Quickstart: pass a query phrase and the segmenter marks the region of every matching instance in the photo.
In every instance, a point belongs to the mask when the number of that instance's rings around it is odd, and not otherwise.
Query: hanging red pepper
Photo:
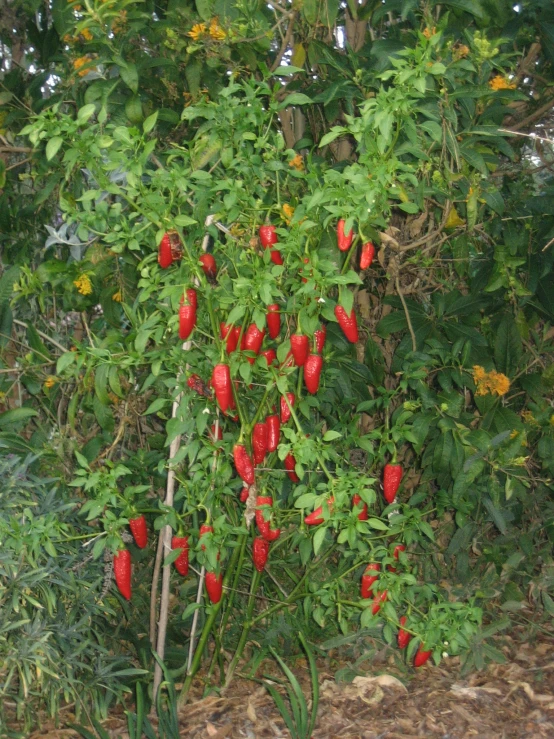
[[[372,262],[374,258],[375,254],[375,248],[372,242],[367,242],[363,244],[361,253],[360,258],[360,269],[363,270],[368,269]]]
[[[226,325],[224,322],[220,322],[220,337],[222,340],[226,340],[226,352],[229,354],[235,351],[237,347],[241,330],[241,326],[236,326]]]
[[[253,460],[255,465],[258,465],[262,463],[268,450],[268,428],[266,422],[259,422],[254,425],[252,433],[252,440]]]
[[[217,604],[221,599],[222,593],[223,579],[222,572],[218,575],[213,572],[207,572],[205,578],[206,591],[210,600],[213,604]]]
[[[265,358],[268,367],[277,361],[277,358],[275,350],[273,348],[260,352],[260,356]]]
[[[271,496],[257,496],[256,501],[255,521],[261,536],[268,542],[274,541],[280,537],[281,530],[271,528],[271,520],[270,516],[266,519],[264,512],[268,509],[261,506],[272,507],[273,503]]]
[[[290,419],[291,415],[291,411],[284,396],[282,396],[280,400],[280,408],[281,424],[285,424]],[[293,407],[295,402],[295,395],[289,391],[286,395],[289,401],[291,407]]]
[[[197,291],[193,288],[187,288],[184,295],[181,296],[180,301],[181,306],[185,304],[191,305],[196,312],[197,308]]]
[[[242,338],[241,346],[241,350],[250,351],[257,355],[260,351],[264,339],[265,331],[260,331],[255,323],[250,324]],[[254,363],[255,359],[254,357],[248,357],[248,362],[252,364]]]
[[[287,473],[292,482],[296,483],[300,481],[300,479],[295,471],[296,463],[295,457],[289,452],[284,460],[284,466],[287,471]]]
[[[309,338],[307,335],[299,334],[293,334],[291,337],[291,350],[294,360],[295,366],[302,366],[304,365],[309,352]]]
[[[266,423],[268,430],[268,434],[267,451],[270,453],[276,451],[279,442],[280,432],[280,420],[278,415],[273,414],[266,417]]]
[[[303,259],[303,263],[304,265],[308,265],[309,263],[309,258],[305,257]],[[301,278],[303,283],[307,283],[308,279],[305,277],[303,277]],[[305,272],[303,268],[301,269],[301,273],[305,274]],[[309,275],[311,278],[312,272],[310,269]]]
[[[214,389],[217,400],[222,411],[226,413],[231,406],[233,399],[231,379],[229,366],[224,364],[216,364],[213,370],[212,377],[212,385]]]
[[[369,563],[367,566],[361,579],[360,598],[367,599],[373,595],[373,584],[379,579],[379,575],[371,575],[365,573],[372,572],[380,572],[382,566],[378,563]]]
[[[395,546],[393,552],[393,558],[398,561],[400,552],[404,551],[406,550],[406,546],[402,544]],[[397,572],[396,567],[391,566],[393,565],[388,565],[387,569],[392,572]]]
[[[401,627],[398,631],[397,640],[398,647],[401,649],[405,649],[409,643],[412,637],[411,633],[402,628],[406,624],[407,620],[407,616],[403,615],[405,616],[400,617],[399,622]]]
[[[323,506],[318,506],[312,513],[305,517],[304,522],[308,525],[318,525],[324,522],[323,511]],[[333,505],[334,498],[330,497],[326,503],[331,513]]]
[[[189,568],[189,552],[188,537],[184,536],[172,536],[171,546],[172,550],[181,550],[179,555],[174,561],[174,565],[179,574],[183,576],[187,576]]]
[[[121,549],[114,555],[113,559],[114,575],[117,586],[121,594],[125,599],[130,600],[131,598],[131,578],[132,572],[131,555],[128,549]]]
[[[278,304],[270,304],[267,308],[267,314],[266,318],[268,329],[269,335],[271,339],[276,339],[280,332],[280,325],[281,321],[280,316],[280,308]]]
[[[418,649],[415,655],[414,660],[414,667],[418,668],[425,664],[432,654],[432,650],[427,651],[423,649],[424,644],[421,644]]]
[[[210,437],[212,441],[223,441],[223,433],[222,429],[221,424],[215,425],[217,424],[212,424],[210,430]],[[215,432],[217,428],[217,433]]]
[[[380,611],[382,603],[385,603],[388,597],[388,591],[384,589],[384,591],[376,593],[376,594],[373,600],[372,610],[372,614],[375,615]]]
[[[358,519],[361,521],[364,521],[368,520],[368,507],[366,503],[362,501],[362,497],[358,494],[354,494],[352,499],[353,507],[358,506],[363,503],[362,508],[358,515]]]
[[[240,502],[244,503],[247,501],[249,494],[249,486],[245,485],[242,489],[239,498]]]
[[[255,476],[254,466],[252,460],[243,444],[235,444],[233,448],[233,453],[236,471],[241,478],[246,484],[250,485],[254,484]]]
[[[269,248],[278,242],[275,226],[271,225],[267,225],[260,227],[259,232],[260,241],[264,249]],[[281,265],[283,264],[283,260],[280,251],[276,249],[271,249],[270,253],[271,259],[274,264]]]
[[[136,544],[140,548],[145,548],[147,545],[147,538],[148,540],[146,520],[142,514],[132,519],[129,519],[129,526]]]
[[[325,345],[326,339],[326,334],[327,332],[325,324],[322,324],[321,329],[314,331],[314,335],[315,345],[317,353],[322,354]]]
[[[199,261],[202,269],[208,280],[212,282],[215,281],[217,274],[217,266],[215,258],[212,254],[203,254],[199,257]]]
[[[196,323],[196,309],[191,305],[186,305],[182,304],[179,309],[179,338],[182,340],[186,340],[191,335]]]
[[[160,242],[158,252],[158,261],[161,268],[165,269],[169,267],[173,262],[182,258],[182,244],[178,232],[172,229],[164,234]]]
[[[338,247],[340,251],[347,251],[350,247],[352,243],[353,239],[353,230],[351,229],[349,233],[345,234],[344,230],[346,222],[344,219],[339,219],[337,226],[337,239]]]
[[[307,390],[312,394],[316,394],[318,392],[320,379],[323,363],[323,358],[318,354],[310,354],[307,358],[304,367],[304,379]]]
[[[342,305],[337,305],[334,310],[335,316],[347,340],[352,343],[357,343],[359,339],[356,315],[353,308],[349,317]]]
[[[212,526],[208,524],[203,524],[200,526],[199,533],[199,541],[202,542],[203,535],[204,536],[208,534],[213,533],[214,530]],[[201,547],[202,551],[206,550],[206,545],[201,543]]]
[[[383,492],[385,500],[389,504],[393,503],[402,479],[403,471],[401,464],[386,464],[384,468],[383,481]]]
[[[269,554],[269,543],[263,537],[255,537],[253,544],[253,561],[255,568],[258,572],[262,572],[264,570]]]

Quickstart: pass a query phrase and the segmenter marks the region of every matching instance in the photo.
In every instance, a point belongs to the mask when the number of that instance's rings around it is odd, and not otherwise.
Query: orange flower
[[[44,388],[49,389],[51,388],[55,385],[58,380],[55,376],[49,375],[46,379],[44,383]]]
[[[500,75],[497,75],[490,80],[489,81],[489,87],[493,90],[516,89],[516,84],[511,82],[506,78]]]
[[[486,372],[483,367],[477,365],[473,367],[473,378],[476,385],[475,395],[480,396],[488,394],[495,394],[499,396],[505,395],[510,390],[510,381],[508,377],[501,373],[494,371]]]
[[[294,208],[289,204],[284,204],[282,207],[282,211],[283,217],[288,226],[289,225],[294,214]]]
[[[426,27],[423,32],[424,37],[430,40],[431,36],[432,36],[436,34],[436,27],[431,27],[433,28]]]
[[[470,52],[470,50],[468,46],[462,44],[453,48],[453,55],[455,59],[466,58]]]
[[[221,27],[218,22],[218,18],[212,18],[210,22],[209,34],[212,39],[220,41],[225,39],[227,34]]]
[[[92,55],[86,55],[73,60],[73,66],[78,75],[82,77],[87,75],[90,72],[96,70],[96,67],[92,67],[88,66],[93,59]],[[85,65],[87,65],[85,69]]]
[[[293,159],[289,161],[289,167],[294,168],[298,171],[303,171],[304,169],[304,164],[302,155],[298,154],[293,158]]]
[[[117,292],[112,295],[112,300],[115,302],[122,302],[122,295],[121,290],[118,290]]]
[[[201,23],[199,24],[195,24],[187,35],[196,41],[203,35],[207,32],[206,23]]]

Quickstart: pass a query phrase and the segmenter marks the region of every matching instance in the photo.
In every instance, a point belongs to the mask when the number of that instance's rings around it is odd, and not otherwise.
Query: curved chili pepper
[[[254,426],[252,433],[252,439],[253,461],[257,465],[262,463],[268,450],[268,428],[266,422],[257,422]]]
[[[223,577],[221,572],[218,576],[213,572],[207,572],[205,578],[206,591],[211,602],[216,605],[220,600],[222,595]]]
[[[291,415],[291,411],[284,396],[282,396],[280,400],[280,408],[281,424],[285,424],[290,419]],[[295,395],[289,391],[286,395],[288,398],[291,407],[293,407],[295,402]]]
[[[216,279],[217,273],[217,266],[215,258],[212,254],[203,254],[199,257],[199,261],[202,269],[208,280],[213,281]]]
[[[194,329],[196,322],[196,309],[191,305],[184,305],[186,304],[180,306],[179,311],[179,337],[182,341],[188,339]]]
[[[257,496],[256,501],[255,521],[261,536],[269,542],[274,541],[279,538],[281,531],[280,529],[271,529],[271,518],[266,519],[265,516],[267,509],[260,508],[260,506],[272,507],[273,503],[271,496]]]
[[[241,346],[241,350],[250,351],[257,355],[260,351],[264,339],[265,331],[260,331],[255,323],[251,323],[248,327],[242,339]],[[248,362],[252,364],[256,359],[253,357],[248,357]]]
[[[388,591],[384,589],[384,591],[376,593],[376,594],[373,600],[372,609],[372,614],[375,615],[378,613],[381,608],[381,605],[385,603],[388,597]]]
[[[314,331],[314,335],[315,345],[317,353],[321,354],[325,345],[326,340],[326,336],[327,330],[325,324],[322,324],[321,329]]]
[[[253,542],[253,561],[255,569],[260,573],[264,570],[269,554],[269,542],[261,537],[256,537]]]
[[[268,329],[269,335],[271,339],[276,339],[280,332],[280,326],[281,322],[280,313],[280,308],[278,304],[270,304],[267,308],[268,312],[266,318]]]
[[[243,444],[235,444],[233,448],[233,453],[236,471],[241,478],[246,484],[250,485],[254,484],[255,478],[255,474],[253,462]]]
[[[304,522],[308,525],[318,525],[324,522],[323,511],[323,506],[318,506],[312,513],[305,517]],[[332,510],[334,499],[333,497],[330,497],[326,503],[326,504],[331,512]]]
[[[383,481],[383,492],[385,500],[389,504],[393,503],[402,479],[403,471],[401,464],[386,464],[384,468]]]
[[[368,575],[367,572],[380,572],[382,566],[378,563],[369,563],[367,566],[361,579],[360,598],[367,599],[373,594],[372,592],[374,583],[379,579],[379,575]]]
[[[432,650],[427,651],[423,649],[423,644],[421,644],[418,649],[415,655],[414,660],[414,667],[418,668],[425,664],[432,654]]]
[[[260,241],[264,249],[269,248],[278,242],[278,237],[275,230],[275,226],[271,225],[267,225],[260,227],[259,232]],[[274,264],[281,265],[283,264],[283,260],[280,251],[276,249],[271,249],[270,253],[271,259]]]
[[[184,536],[172,536],[171,546],[172,550],[181,549],[179,556],[174,561],[174,565],[179,574],[185,577],[188,573],[189,567],[189,552],[188,537]]]
[[[143,514],[139,515],[139,516],[129,520],[129,526],[136,544],[140,548],[146,548],[148,538],[146,520]]]
[[[337,239],[338,247],[340,251],[347,251],[350,247],[352,243],[353,239],[353,232],[352,228],[348,234],[344,234],[344,228],[346,223],[345,219],[339,219],[337,226]]]
[[[229,366],[225,364],[216,364],[213,370],[212,377],[212,385],[214,389],[216,397],[222,411],[226,413],[228,409],[232,407],[232,403],[233,399],[231,379]]]
[[[360,258],[360,269],[363,270],[368,269],[372,262],[374,258],[375,254],[375,248],[372,242],[367,242],[363,244],[361,253]]]
[[[342,306],[338,305],[334,309],[335,316],[347,340],[352,343],[357,343],[359,339],[356,315],[353,308],[349,317],[345,310]]]
[[[410,641],[412,637],[411,633],[402,628],[406,624],[407,620],[407,616],[403,615],[405,616],[400,617],[399,622],[401,627],[398,631],[397,638],[397,644],[400,649],[405,649]]]
[[[114,555],[113,559],[114,575],[117,586],[121,594],[125,599],[130,600],[131,598],[131,580],[132,572],[131,555],[128,549],[121,549]]]
[[[296,473],[295,470],[296,465],[296,461],[292,453],[288,453],[284,460],[284,466],[291,481],[296,483],[300,481],[300,479]]]
[[[395,546],[393,552],[393,558],[397,560],[399,559],[400,552],[402,552],[406,550],[406,546],[402,544]],[[387,569],[391,572],[396,572],[398,568],[391,566],[393,565],[388,565]]]
[[[362,510],[359,512],[358,517],[359,520],[362,521],[368,520],[368,507],[366,503],[362,501],[362,497],[358,494],[354,494],[352,499],[353,507],[359,506],[362,502]]]
[[[317,394],[319,387],[320,377],[323,365],[323,357],[319,354],[310,354],[307,358],[304,367],[304,379],[307,390],[312,394]]]
[[[295,366],[302,366],[305,364],[309,351],[309,338],[307,335],[299,334],[293,334],[291,337],[291,350],[294,360]]]
[[[266,417],[266,423],[268,431],[267,451],[270,453],[276,451],[279,442],[280,432],[280,419],[275,413]]]

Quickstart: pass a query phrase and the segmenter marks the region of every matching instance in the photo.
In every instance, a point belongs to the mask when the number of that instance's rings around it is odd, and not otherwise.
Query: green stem
[[[284,397],[289,408],[291,412],[291,415],[294,421],[298,431],[304,438],[308,438],[307,437],[303,430],[299,420],[295,412],[293,407],[290,402],[288,397],[285,393]],[[329,471],[322,457],[319,452],[316,452],[316,457],[323,471],[327,477],[330,482],[334,482],[334,478]]]
[[[246,614],[246,618],[238,645],[232,660],[227,670],[225,682],[226,688],[230,683],[237,665],[242,656],[253,622],[252,615],[256,599],[255,596],[261,577],[261,572],[255,571],[252,578],[250,591]]]
[[[353,240],[353,242],[347,254],[344,262],[342,266],[340,274],[342,275],[345,274],[350,264],[352,257],[355,252],[359,239],[358,234]]]

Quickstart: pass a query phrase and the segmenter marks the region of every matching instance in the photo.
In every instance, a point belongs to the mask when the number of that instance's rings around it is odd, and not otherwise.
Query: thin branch
[[[293,28],[297,13],[296,11],[293,11],[288,18],[290,18],[288,26],[280,48],[278,53],[275,59],[270,68],[270,71],[273,72],[278,68],[286,51],[292,37]],[[280,22],[276,25],[280,25],[281,21]]]
[[[411,337],[412,343],[412,348],[415,353],[417,350],[417,343],[415,335],[407,305],[403,294],[401,289],[398,276],[396,276],[395,281],[396,289],[402,303]]]
[[[514,129],[498,129],[500,132],[509,133],[513,135],[525,137],[538,141],[545,142],[545,143],[554,144],[554,140],[542,137],[532,132],[530,133],[526,133],[520,132]],[[551,104],[554,105],[554,97]]]
[[[514,133],[518,131],[533,122],[539,119],[554,106],[554,96],[549,101],[540,107],[531,114],[511,127],[508,132]]]
[[[30,158],[26,158],[13,164],[8,167],[5,168],[5,171],[9,171],[13,169],[29,162],[33,160]]]
[[[60,344],[54,339],[49,336],[40,330],[35,329],[42,338],[50,343],[54,346],[58,348],[62,353],[66,353],[68,350]],[[28,328],[27,324],[20,320],[14,318],[13,321],[14,324],[21,326],[25,328]]]

